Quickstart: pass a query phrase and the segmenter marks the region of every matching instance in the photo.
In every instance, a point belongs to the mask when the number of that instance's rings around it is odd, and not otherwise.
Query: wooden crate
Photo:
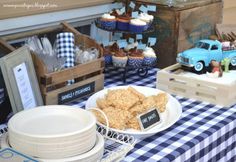
[[[155,31],[149,34],[146,34],[145,37],[153,36],[157,38],[157,43],[154,48],[157,54],[158,60],[158,67],[163,68],[172,65],[176,63],[176,59],[177,53],[192,47],[194,43],[200,39],[207,38],[215,32],[215,24],[221,23],[222,19],[222,14],[223,2],[220,0],[201,0],[193,2],[185,3],[171,7],[161,4],[160,1],[142,0],[138,0],[135,2],[139,5],[143,4],[150,5],[156,5],[158,11],[154,12],[149,12],[155,16],[154,23],[155,21]]]
[[[223,106],[230,106],[236,103],[236,83],[235,83],[231,85],[223,85],[218,83],[214,83],[209,81],[205,81],[194,78],[178,75],[178,74],[182,72],[181,65],[177,64],[175,64],[159,71],[158,70],[157,77],[157,82],[156,86],[157,88],[170,93],[173,94],[189,98],[198,99],[196,100],[204,101]]]
[[[232,42],[236,40],[236,24],[216,24],[216,32],[219,40],[232,41]]]
[[[6,42],[6,41],[19,39],[28,37],[34,35],[44,35],[48,33],[65,31],[74,33],[75,37],[75,43],[85,46],[85,48],[94,47],[98,49],[100,53],[99,58],[93,61],[84,64],[80,64],[73,67],[62,70],[61,71],[48,73],[46,66],[34,53],[32,56],[41,91],[44,101],[45,105],[59,104],[63,104],[82,97],[86,96],[103,89],[104,85],[104,76],[103,72],[104,68],[103,49],[91,38],[78,32],[77,30],[70,26],[66,23],[62,23],[59,27],[55,27],[42,29],[34,31],[11,35],[1,38],[0,42],[2,49],[9,52],[14,50],[15,48]],[[65,81],[75,79],[75,83],[71,85],[67,85]]]

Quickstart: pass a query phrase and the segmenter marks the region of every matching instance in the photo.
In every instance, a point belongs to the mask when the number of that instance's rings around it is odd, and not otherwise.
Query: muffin
[[[128,66],[133,67],[141,67],[143,62],[144,57],[143,55],[143,51],[138,49],[136,47],[134,48],[129,51],[128,60]]]
[[[149,28],[152,23],[154,18],[154,16],[153,15],[149,15],[148,13],[140,13],[138,17],[138,19],[139,19],[147,23],[147,25]]]
[[[123,15],[121,15],[117,17],[117,29],[119,30],[128,31],[129,29],[129,25],[131,17],[127,14]]]
[[[112,15],[108,14],[103,14],[98,23],[101,27],[102,28],[108,30],[115,30],[116,28],[116,17]]]
[[[146,47],[144,51],[143,52],[144,57],[143,64],[146,66],[155,66],[156,64],[157,59],[155,51],[150,47]]]
[[[115,53],[112,57],[113,66],[118,67],[125,67],[127,63],[128,58],[125,52],[121,49],[119,49],[119,50],[115,52]]]
[[[143,32],[143,31],[147,30],[148,27],[147,23],[139,19],[132,19],[131,21],[130,19],[129,30],[130,32],[139,33]]]

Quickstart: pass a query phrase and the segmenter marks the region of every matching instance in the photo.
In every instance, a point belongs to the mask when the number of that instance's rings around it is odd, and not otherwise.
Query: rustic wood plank
[[[173,9],[176,10],[182,10],[191,8],[196,7],[204,6],[209,4],[217,2],[221,2],[223,0],[189,0],[185,2],[179,2],[176,4],[174,4]],[[167,6],[167,1],[165,0],[154,1],[152,0],[137,0],[136,2],[142,3],[146,3],[158,5],[168,7],[170,6]]]
[[[226,24],[236,24],[236,6],[229,8],[224,8],[223,13],[223,22],[221,23]]]
[[[15,49],[12,45],[9,44],[5,41],[1,39],[0,40],[0,48],[7,53],[13,52]]]
[[[45,28],[34,30],[18,33],[4,36],[5,37],[2,37],[0,38],[6,41],[8,41],[20,39],[30,37],[36,35],[44,34],[54,32],[59,31],[63,29],[63,26],[61,25],[56,25],[58,26],[53,26]]]
[[[224,0],[224,10],[230,8],[235,8],[236,6],[236,1],[234,0]]]
[[[81,64],[74,67],[62,70],[57,72],[51,73],[45,75],[45,78],[51,78],[51,83],[44,86],[48,87],[61,83],[62,83],[68,80],[73,79],[87,75],[98,71],[100,71],[104,68],[101,66],[101,62],[102,58],[95,60],[85,64]]]

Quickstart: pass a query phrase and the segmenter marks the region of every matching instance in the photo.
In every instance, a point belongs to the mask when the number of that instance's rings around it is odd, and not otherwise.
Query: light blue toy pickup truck
[[[180,52],[177,56],[177,62],[186,67],[190,67],[197,73],[203,72],[205,69],[205,67],[209,67],[210,64],[212,60],[214,60],[218,62],[220,62],[225,58],[229,58],[230,60],[230,64],[233,68],[234,67],[236,66],[236,50],[228,50],[226,51],[222,50],[222,43],[216,40],[200,40],[196,45],[194,48],[186,50],[181,53]]]

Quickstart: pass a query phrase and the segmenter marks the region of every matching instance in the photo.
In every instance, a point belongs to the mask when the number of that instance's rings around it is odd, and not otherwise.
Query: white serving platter
[[[168,102],[166,107],[166,111],[160,115],[162,120],[162,123],[151,128],[146,131],[140,131],[131,129],[121,130],[110,128],[111,130],[119,133],[126,134],[133,136],[136,138],[145,138],[153,135],[170,127],[176,122],[180,119],[182,112],[182,107],[180,103],[172,96],[170,94],[166,94],[168,95]],[[108,90],[119,89],[126,89],[130,86],[116,86],[118,87],[107,88],[109,89],[104,89],[94,94],[87,100],[85,108],[87,109],[95,107],[97,107],[96,101],[98,98],[102,98],[106,95]],[[134,88],[138,91],[146,96],[156,95],[159,93],[163,92],[163,91],[153,88],[146,87],[140,86],[131,86]],[[104,125],[98,122],[98,124],[103,126],[106,127]]]

